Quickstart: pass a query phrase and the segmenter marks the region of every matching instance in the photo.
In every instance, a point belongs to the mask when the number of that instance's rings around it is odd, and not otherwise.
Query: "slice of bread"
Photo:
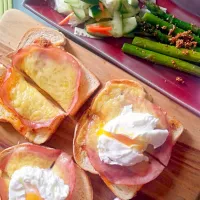
[[[5,82],[4,83],[4,78],[6,74],[9,69],[6,68],[2,65],[0,65],[0,77],[1,93],[2,97],[0,97],[0,121],[7,122],[11,123],[16,130],[30,141],[39,144],[46,142],[51,136],[55,131],[64,118],[64,112],[53,104],[45,97],[34,87],[25,80],[22,75],[17,72],[11,74],[15,75],[9,80],[7,80],[7,84],[11,85],[8,90],[3,86]],[[6,95],[11,95],[12,97],[11,99],[14,103],[12,107],[17,111],[17,113],[13,110],[8,107],[3,101],[3,96],[5,96],[4,92],[6,92]],[[23,122],[22,118],[25,118],[27,120],[41,122],[45,125],[38,128],[31,127]],[[51,120],[48,127],[44,124],[50,120]],[[46,120],[44,120],[45,116],[47,117]],[[18,92],[21,91],[21,93]]]
[[[38,39],[39,38],[47,39],[48,40],[55,46],[63,48],[66,44],[67,41],[64,35],[60,32],[54,29],[46,27],[41,27],[39,28],[33,28],[26,32],[24,36],[22,38],[18,46],[17,50],[21,48],[25,47],[34,43],[34,41]]]
[[[36,39],[41,38],[48,40],[50,40],[53,45],[59,48],[65,49],[65,45],[67,41],[67,40],[63,34],[51,28],[43,27],[41,28],[33,28],[28,31],[22,38],[18,46],[17,50],[19,49],[27,46],[33,44]],[[72,55],[71,55],[79,64],[81,66],[82,74],[79,89],[79,97],[77,102],[69,115],[74,116],[80,108],[94,92],[100,85],[100,84],[99,80],[95,77],[95,75],[90,72],[77,58]]]
[[[76,161],[79,166],[85,170],[95,174],[99,174],[98,173],[93,167],[90,162],[85,149],[88,123],[90,122],[90,107],[83,115],[77,124],[74,139],[74,144],[73,148],[75,161]],[[123,200],[126,200],[130,199],[135,196],[137,192],[143,186],[141,185],[136,185],[132,186],[120,185],[113,184],[111,183],[103,177],[102,178],[105,183],[116,196]],[[142,97],[151,101],[153,99],[149,99],[149,96],[145,91],[141,85],[133,81],[129,80],[114,80],[109,82],[108,82],[105,87],[98,93],[97,97],[102,97],[106,102],[106,98],[103,98],[101,94],[102,94],[106,91],[108,92],[109,88],[114,84],[125,84],[127,88],[130,87],[134,88],[134,95]],[[170,125],[172,132],[172,137],[174,144],[175,144],[184,129],[181,123],[173,117],[168,116],[168,121]],[[92,102],[91,107],[93,107],[97,102],[96,97]],[[123,94],[121,94],[121,98],[123,98]]]
[[[6,149],[1,152],[0,155],[0,179],[2,178],[5,182],[6,183],[5,187],[9,187],[10,178],[15,171],[15,170],[19,169],[24,166],[32,166],[32,167],[36,166],[42,168],[50,168],[58,157],[61,152],[61,151],[45,147],[41,147],[41,148],[45,148],[49,150],[50,152],[45,155],[44,155],[39,156],[40,152],[31,148],[35,146],[37,146],[27,143],[23,143],[25,144],[20,144]],[[92,200],[93,198],[93,192],[92,188],[91,183],[87,175],[80,167],[75,164],[75,174],[76,178],[75,185],[72,195],[71,199],[78,200]],[[30,149],[28,151],[26,150],[27,146],[30,146]],[[54,152],[50,153],[52,149]],[[44,149],[42,153],[43,154],[45,150]],[[7,191],[7,189],[4,190]],[[2,187],[0,190],[1,191]]]

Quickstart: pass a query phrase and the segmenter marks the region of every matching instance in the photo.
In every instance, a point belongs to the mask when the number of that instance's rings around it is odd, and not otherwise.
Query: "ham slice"
[[[147,183],[154,179],[164,170],[164,166],[154,159],[150,158],[149,162],[144,162],[130,167],[126,167],[117,165],[109,165],[102,162],[99,157],[97,151],[95,151],[89,148],[87,148],[88,157],[89,157],[91,163],[95,169],[101,175],[99,176],[103,176],[111,182],[116,184],[127,185],[138,185]]]
[[[112,183],[116,184],[129,185],[141,185],[149,182],[155,179],[164,169],[165,165],[167,165],[169,161],[171,154],[173,144],[172,143],[172,136],[166,113],[158,106],[154,104],[142,96],[134,95],[138,93],[134,89],[136,88],[127,87],[127,84],[118,84],[118,87],[115,86],[113,87],[109,85],[98,95],[87,114],[87,119],[88,117],[86,128],[87,134],[86,145],[86,149],[88,157],[91,163],[94,168],[100,175],[100,176],[104,177]],[[150,148],[147,149],[147,156],[149,156],[149,162],[142,162],[135,165],[129,167],[116,165],[109,165],[102,162],[99,157],[97,148],[98,138],[97,133],[100,128],[110,120],[114,118],[119,115],[123,107],[131,104],[134,112],[148,113],[154,116],[159,119],[158,127],[162,129],[168,129],[169,135],[167,139],[164,144],[160,147],[156,149]]]
[[[42,47],[38,45],[32,45],[21,49],[13,56],[13,60],[12,65],[16,68],[29,76],[38,86],[55,100],[65,111],[67,116],[72,110],[78,101],[79,86],[81,78],[81,68],[78,62],[73,56],[66,52],[58,48],[52,46]]]
[[[75,169],[75,165],[72,159],[72,157],[65,153],[62,153],[58,158],[55,163],[52,169],[59,177],[63,179],[65,184],[69,185],[69,197],[68,195],[67,200],[70,200],[72,196],[75,185],[76,178]]]
[[[8,188],[6,182],[3,178],[0,177],[0,199],[3,200],[8,200],[8,190],[7,192]]]

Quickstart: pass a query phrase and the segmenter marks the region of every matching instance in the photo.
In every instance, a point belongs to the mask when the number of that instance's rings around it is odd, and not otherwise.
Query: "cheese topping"
[[[45,200],[54,200],[52,199],[61,200],[65,200],[67,197],[69,193],[69,186],[64,184],[64,181],[60,178],[53,172],[49,169],[43,169],[36,167],[25,166],[18,170],[16,170],[12,176],[9,186],[9,200],[26,200],[28,196],[39,196],[38,199],[40,199],[40,197]],[[30,187],[33,187],[32,192],[30,192]],[[39,194],[38,195],[35,191],[37,190]]]
[[[62,111],[51,103],[48,99],[44,96],[34,87],[25,80],[22,75],[17,72],[13,72],[16,74],[12,75],[15,77],[11,80],[13,82],[8,84],[12,85],[11,86],[11,89],[9,94],[10,102],[13,108],[22,116],[26,119],[37,122],[44,122],[48,120],[52,119],[59,115]]]
[[[104,162],[108,164],[115,165],[130,166],[138,163],[144,161],[148,161],[148,157],[142,154],[146,149],[149,144],[153,145],[154,148],[157,148],[164,144],[169,134],[168,130],[156,129],[157,124],[159,120],[152,115],[145,113],[137,113],[132,111],[132,105],[127,105],[129,106],[125,106],[120,115],[108,122],[103,128],[104,130],[98,139],[98,151],[100,159]],[[126,137],[128,142],[124,142],[125,140],[119,139],[119,135]],[[132,144],[129,142],[132,141]]]

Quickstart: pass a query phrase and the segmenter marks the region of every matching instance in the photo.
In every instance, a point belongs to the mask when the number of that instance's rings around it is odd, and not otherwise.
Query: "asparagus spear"
[[[144,59],[148,60],[152,62],[166,66],[172,68],[177,69],[181,71],[189,73],[197,76],[200,77],[200,67],[197,66],[193,64],[189,63],[185,61],[179,60],[179,59],[168,56],[151,51],[129,44],[125,43],[122,48],[122,51],[129,54],[137,56]]]
[[[161,32],[160,30],[156,29],[156,27],[148,23],[147,23],[141,19],[142,18],[137,17],[137,22],[138,26],[137,29],[134,30],[134,34],[137,36],[154,37],[159,41],[166,44],[170,44],[170,39],[171,37]],[[195,51],[200,52],[200,47],[194,47],[196,48],[191,48]]]
[[[162,33],[160,30],[156,29],[156,27],[148,23],[147,23],[139,17],[136,17],[138,26],[134,31],[135,35],[141,35],[146,36],[146,34],[151,34],[151,36],[153,36],[157,38],[157,40],[161,41],[161,42],[169,44],[170,42],[170,36],[167,35]]]
[[[174,29],[174,31],[175,35],[176,34],[184,32],[184,30],[176,27],[175,26],[175,30],[174,28],[174,25],[169,23],[150,13],[145,13],[145,14],[142,19],[146,21],[146,22],[156,26],[162,27],[160,28],[164,27],[169,31],[171,29]],[[199,46],[200,44],[200,38],[198,36],[192,35],[194,39],[198,44]]]
[[[173,46],[164,44],[143,38],[139,37],[135,37],[132,42],[133,45],[146,49],[150,50],[166,55],[188,61],[200,63],[200,54],[199,52],[195,52],[192,50],[185,49],[183,48],[179,49]]]
[[[171,23],[182,29],[188,31],[186,30],[191,30],[191,31],[199,36],[200,36],[200,27],[197,26],[190,23],[186,22],[174,17],[175,16],[165,13],[162,9],[161,10],[159,6],[154,3],[147,1],[146,4],[147,8],[151,11],[151,13],[169,22],[170,23]]]

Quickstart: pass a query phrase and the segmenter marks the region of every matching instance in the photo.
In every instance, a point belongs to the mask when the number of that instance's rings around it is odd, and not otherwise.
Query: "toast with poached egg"
[[[183,127],[180,122],[170,116],[158,106],[149,101],[149,97],[141,85],[136,82],[129,80],[114,80],[107,83],[105,87],[101,90],[93,101],[89,109],[82,115],[76,128],[76,133],[74,139],[74,157],[79,166],[85,170],[95,174],[99,174],[103,180],[116,196],[123,200],[128,200],[135,196],[138,190],[145,184],[155,179],[164,169],[168,164],[173,146],[183,131]]]
[[[7,149],[0,153],[0,196],[2,200],[13,199],[40,200],[45,199],[50,200],[54,199],[59,200],[67,200],[71,199],[82,200],[93,200],[93,194],[91,184],[85,172],[77,166],[69,155],[59,150],[54,149],[46,147],[39,146],[28,143],[24,143]]]

